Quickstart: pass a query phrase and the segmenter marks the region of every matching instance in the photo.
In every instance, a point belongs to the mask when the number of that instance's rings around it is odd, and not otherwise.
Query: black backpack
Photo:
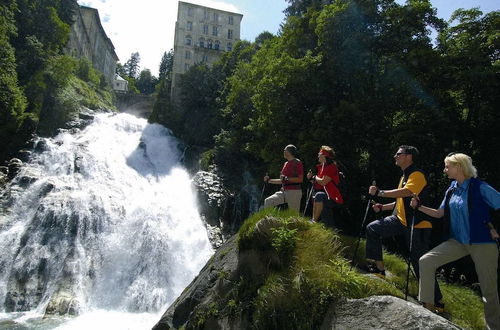
[[[340,165],[340,164],[337,160],[336,162],[336,166],[338,170],[339,178],[339,182],[337,185],[332,179],[332,183],[336,186],[340,193],[344,202],[344,205],[346,202],[346,198],[348,194],[347,191],[348,187],[347,186],[347,178],[345,174],[344,166]]]

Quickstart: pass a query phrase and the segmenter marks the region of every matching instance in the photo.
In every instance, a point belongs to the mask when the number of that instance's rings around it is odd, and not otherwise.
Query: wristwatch
[[[383,197],[385,195],[385,191],[383,190],[379,190],[378,194],[377,195],[381,197]]]

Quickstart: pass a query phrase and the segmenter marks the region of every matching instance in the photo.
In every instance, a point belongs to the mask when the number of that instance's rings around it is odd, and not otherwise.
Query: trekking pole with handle
[[[314,185],[312,181],[311,180],[311,185],[310,189],[307,193],[307,198],[304,210],[303,211],[303,216],[305,216],[307,208],[309,204],[312,194],[312,193],[314,189]],[[309,172],[312,172],[310,169]]]
[[[352,260],[350,270],[352,270],[360,243],[361,238],[362,234],[366,221],[367,217],[372,201],[372,195],[369,194],[367,203],[363,219],[361,225],[359,234]],[[376,186],[376,182],[374,179],[371,185]]]
[[[408,295],[409,283],[410,271],[412,255],[413,236],[414,230],[415,216],[417,211],[415,206],[413,210],[413,214],[411,223],[410,234],[409,250],[409,254],[407,262],[407,274],[406,278],[405,295],[405,300],[407,300]],[[413,198],[417,199],[418,198],[417,194],[413,194]]]

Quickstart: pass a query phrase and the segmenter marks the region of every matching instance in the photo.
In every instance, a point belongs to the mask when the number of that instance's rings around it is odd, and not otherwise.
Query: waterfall
[[[38,140],[38,147],[42,152],[35,153],[16,178],[0,196],[0,311],[0,324],[35,324],[46,322],[44,329],[58,327],[79,328],[135,329],[134,321],[144,329],[150,327],[196,275],[212,254],[206,231],[199,216],[188,173],[180,165],[179,143],[165,127],[125,114],[100,114],[84,129],[63,131],[54,138]],[[75,314],[79,317],[60,317],[49,325],[44,314],[57,315]]]

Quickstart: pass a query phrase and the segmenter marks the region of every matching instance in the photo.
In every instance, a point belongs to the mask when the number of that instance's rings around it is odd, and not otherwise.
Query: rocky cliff
[[[237,235],[233,236],[222,245],[198,275],[164,314],[154,329],[347,329],[459,329],[455,325],[417,305],[387,294],[401,295],[383,280],[367,277],[351,271],[341,255],[341,249],[336,234],[316,224],[312,225],[297,217],[282,217],[269,214],[254,216],[248,220]]]

